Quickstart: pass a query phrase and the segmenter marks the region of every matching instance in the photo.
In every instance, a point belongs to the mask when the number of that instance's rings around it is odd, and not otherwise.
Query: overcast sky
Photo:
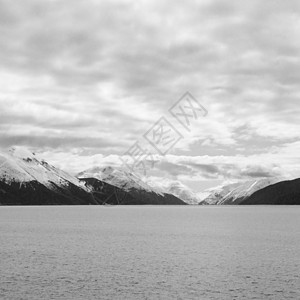
[[[300,177],[300,119],[300,1],[252,0],[147,1],[37,0],[0,0],[0,141],[2,149],[15,145],[22,145],[41,153],[47,160],[68,171],[75,173],[94,165],[119,164],[119,157],[137,141],[145,141],[143,136],[160,117],[165,116],[183,137],[165,156],[159,156],[151,146],[156,160],[155,166],[149,174],[155,179],[160,176],[174,180],[178,179],[198,190],[226,181],[276,176]],[[189,134],[167,111],[186,91],[190,92],[194,97],[209,113],[195,121]]]

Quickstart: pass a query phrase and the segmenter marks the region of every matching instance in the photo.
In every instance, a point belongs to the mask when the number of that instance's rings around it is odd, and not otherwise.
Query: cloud
[[[257,0],[209,1],[190,1],[174,4],[170,1],[94,1],[18,0],[14,1],[0,0],[0,78],[1,82],[0,101],[0,139],[2,148],[19,143],[48,154],[50,149],[56,153],[55,161],[70,169],[76,169],[58,158],[66,158],[64,154],[74,150],[91,155],[121,155],[137,140],[143,140],[142,136],[154,122],[164,114],[184,137],[169,154],[159,165],[157,172],[173,177],[188,176],[205,179],[272,176],[283,170],[292,175],[299,166],[298,153],[292,149],[298,149],[299,134],[300,58],[299,25],[300,5],[298,1]],[[168,109],[188,90],[209,111],[208,115],[194,123],[189,134],[169,115]]]
[[[276,173],[272,172],[266,168],[264,168],[260,166],[255,166],[256,165],[252,166],[247,166],[249,167],[241,171],[241,174],[245,176],[256,178],[271,177],[277,176],[276,175]]]
[[[188,165],[192,166],[192,167],[203,171],[209,174],[215,174],[219,172],[219,168],[217,166],[206,164],[188,163]]]

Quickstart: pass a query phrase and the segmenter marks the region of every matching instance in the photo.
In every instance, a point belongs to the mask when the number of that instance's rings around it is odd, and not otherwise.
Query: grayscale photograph
[[[139,0],[0,0],[0,300],[252,300],[300,300],[300,1],[296,0]]]

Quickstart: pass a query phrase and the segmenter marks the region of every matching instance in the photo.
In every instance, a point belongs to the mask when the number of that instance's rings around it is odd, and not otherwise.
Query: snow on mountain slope
[[[95,178],[107,183],[113,185],[126,191],[130,191],[132,189],[140,190],[144,190],[148,192],[152,192],[161,195],[163,195],[162,191],[151,186],[146,183],[140,178],[134,174],[124,170],[120,168],[114,168],[110,166],[105,167],[94,167],[90,169],[84,171],[77,174],[77,178]]]
[[[221,186],[211,189],[206,191],[210,192],[209,196],[204,199],[200,204],[216,205],[237,204],[244,200],[250,196],[255,192],[265,187],[280,181],[282,179],[276,178],[264,178],[250,181],[239,182]]]
[[[161,191],[161,192],[168,193],[173,195],[179,198],[185,202],[191,205],[195,205],[199,203],[202,199],[195,193],[182,183],[178,181],[175,181],[165,180],[160,182],[154,181],[147,181],[147,182],[151,187],[162,190]]]
[[[264,188],[259,190],[243,201],[242,200],[241,205],[300,205],[300,178],[297,179],[281,181],[277,183],[268,186]]]
[[[99,167],[95,167],[80,173],[76,176],[81,180],[87,182],[87,185],[91,180],[91,185],[96,191],[97,185],[93,184],[94,180],[100,180],[100,181],[113,186],[120,190],[123,194],[125,191],[125,197],[120,197],[118,204],[136,204],[143,205],[141,204],[158,205],[186,205],[187,203],[175,196],[164,192],[160,188],[152,187],[136,175],[124,170],[120,168],[114,168],[109,166],[103,168]]]
[[[36,181],[44,185],[49,188],[53,185],[53,183],[59,186],[66,186],[71,183],[84,189],[86,189],[84,186],[77,178],[70,175],[65,172],[58,169],[52,166],[42,159],[41,159],[35,154],[22,147],[14,147],[9,150],[8,153],[0,153],[0,180],[1,180],[7,183],[17,182],[21,183],[33,181]]]
[[[108,167],[99,172],[99,170],[94,170],[85,173],[87,177],[81,180],[66,173],[52,166],[45,161],[41,159],[35,154],[27,151],[26,149],[15,148],[7,153],[0,153],[0,205],[100,205],[105,203],[123,205],[149,204],[154,205],[184,205],[186,203],[172,195],[160,193],[145,183],[139,178],[133,174]],[[93,177],[103,178],[107,181],[99,180]],[[112,181],[112,185],[108,184]]]

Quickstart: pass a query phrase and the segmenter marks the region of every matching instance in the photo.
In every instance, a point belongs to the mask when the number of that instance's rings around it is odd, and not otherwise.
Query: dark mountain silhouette
[[[20,184],[19,182],[14,182],[6,183],[0,180],[0,204],[3,205],[78,205],[99,204],[97,200],[93,198],[91,194],[87,192],[83,189],[71,183],[69,185],[59,186],[53,183],[52,187],[43,185],[37,181],[31,181]]]
[[[170,194],[157,194],[153,192],[141,189],[132,188],[125,190],[109,184],[99,180],[95,178],[80,178],[81,181],[85,183],[85,186],[91,190],[91,193],[97,200],[102,202],[101,204],[131,205],[185,205],[186,203],[174,196]]]
[[[258,191],[257,191],[248,198],[240,203],[242,205],[300,205],[300,179],[294,179],[296,180],[284,181],[280,182],[266,187]]]

